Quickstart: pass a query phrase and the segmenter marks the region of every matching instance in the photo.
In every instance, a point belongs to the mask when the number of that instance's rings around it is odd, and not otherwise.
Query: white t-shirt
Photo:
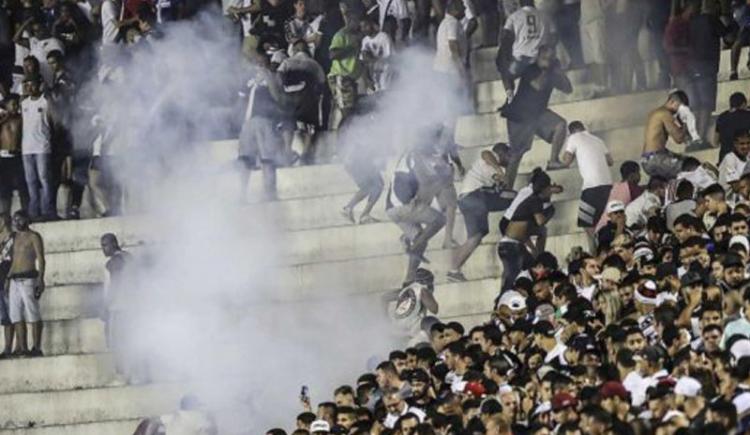
[[[719,167],[719,182],[725,189],[729,189],[729,181],[738,181],[742,174],[747,161],[740,159],[734,151],[725,155]]]
[[[22,101],[21,108],[23,124],[22,135],[22,155],[37,154],[49,154],[51,151],[51,130],[48,116],[49,112],[49,103],[45,97],[41,96],[35,100],[31,98],[27,98]]]
[[[524,6],[509,16],[506,22],[505,29],[514,34],[514,41],[512,49],[512,56],[517,59],[523,56],[532,58],[536,58],[540,46],[546,38],[547,29],[542,14],[535,7]]]
[[[439,25],[436,38],[437,48],[433,65],[433,70],[444,73],[455,75],[460,75],[460,71],[456,65],[451,54],[449,41],[457,41],[459,49],[460,59],[464,59],[467,51],[467,39],[462,25],[456,18],[447,13]]]
[[[246,37],[251,35],[251,31],[253,27],[253,19],[250,13],[240,15],[240,21],[242,26],[243,34]],[[240,8],[246,8],[251,6],[254,0],[239,0],[233,5]]]
[[[582,190],[605,185],[612,185],[611,173],[607,164],[606,156],[609,152],[605,143],[599,138],[587,131],[581,131],[573,134],[569,136],[566,142],[565,151],[575,156],[577,160],[579,172],[583,180]]]
[[[393,16],[398,21],[410,18],[409,17],[409,10],[405,0],[377,0],[379,7],[379,25],[382,30],[386,16]]]
[[[119,18],[119,8],[117,4],[114,0],[106,0],[102,3],[101,10],[102,36],[102,45],[112,45],[116,44],[119,31],[116,24]]]
[[[480,154],[480,156],[474,163],[463,179],[460,195],[465,195],[483,187],[493,187],[496,183],[493,177],[497,172],[492,166],[483,159]],[[490,151],[496,158],[497,156],[494,152]]]
[[[661,207],[661,201],[659,197],[648,191],[644,191],[640,196],[628,204],[625,209],[626,219],[626,225],[629,227],[635,225],[640,225],[645,226],[648,220],[647,212],[652,209]]]
[[[393,51],[393,44],[388,34],[382,31],[373,36],[363,36],[362,42],[361,51],[369,53],[376,59],[386,59],[390,57]]]
[[[427,416],[420,408],[404,406],[404,412],[399,415],[396,415],[389,413],[386,417],[383,424],[387,429],[393,429],[397,421],[404,415],[410,413],[415,414],[421,424]]]

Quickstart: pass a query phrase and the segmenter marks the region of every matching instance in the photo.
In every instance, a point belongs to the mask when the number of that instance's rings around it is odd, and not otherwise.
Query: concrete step
[[[45,355],[92,354],[106,352],[106,341],[103,322],[95,318],[86,318],[84,319],[79,319],[44,321],[44,325],[42,343],[42,349]]]
[[[129,435],[133,433],[141,419],[106,421],[91,423],[60,425],[44,427],[37,427],[17,429],[0,430],[0,434],[15,435]]]
[[[97,285],[63,285],[59,286],[48,287],[43,297],[43,302],[40,306],[42,318],[46,320],[63,320],[93,317],[97,315],[101,300],[101,286]]]
[[[12,429],[21,429],[28,430],[33,428],[34,432],[16,432],[19,433],[64,433],[78,434],[73,427],[69,430],[50,428],[48,432],[35,432],[51,426],[68,425],[77,425],[111,421],[133,420],[152,415],[162,415],[172,410],[179,399],[186,391],[186,387],[173,384],[161,384],[144,386],[75,390],[52,392],[44,394],[27,393],[0,395],[0,409],[4,409],[0,423],[0,428],[7,430]],[[115,427],[108,427],[106,422],[105,429],[114,431]],[[118,432],[123,435],[131,432]],[[120,431],[124,426],[119,426]]]
[[[88,354],[84,355],[65,355],[37,358],[8,359],[0,361],[0,395],[22,392],[46,392],[58,390],[71,390],[104,386],[113,380],[114,372],[114,366],[111,356],[107,354]]]
[[[552,109],[568,121],[577,120],[584,122],[591,131],[599,131],[643,125],[649,112],[663,103],[667,95],[667,91],[650,91],[613,97],[609,97],[586,101],[566,103],[553,106]],[[456,128],[456,142],[464,147],[475,147],[507,140],[506,120],[497,113],[469,115],[458,118]],[[717,101],[717,113],[727,108],[729,96],[735,92],[747,90],[748,80],[730,81],[719,82]],[[643,138],[633,138],[633,146],[642,147]]]
[[[489,98],[478,90],[485,86],[486,88],[488,82],[497,82],[500,86],[500,92],[495,94],[502,100],[504,100],[504,89],[500,82],[500,75],[496,68],[495,59],[497,52],[497,47],[487,47],[481,49],[472,51],[471,58],[471,72],[473,81],[477,84],[477,96],[481,99],[485,100]],[[574,88],[578,87],[582,87],[590,82],[588,68],[583,68],[566,71],[566,75],[571,82]],[[728,80],[731,68],[730,57],[730,50],[722,50],[721,57],[719,76],[721,80]],[[750,76],[750,72],[744,62],[740,62],[739,77],[746,77]],[[480,104],[480,110],[485,111],[487,107],[483,108]],[[489,111],[495,108],[489,105]],[[553,95],[553,99],[558,98]]]

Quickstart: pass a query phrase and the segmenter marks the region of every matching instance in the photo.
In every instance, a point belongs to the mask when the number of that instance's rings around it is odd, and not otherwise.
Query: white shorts
[[[37,288],[38,282],[38,278],[10,278],[9,299],[9,316],[12,323],[18,323],[24,321],[30,323],[39,322],[41,319],[38,300],[35,298],[34,294]]]

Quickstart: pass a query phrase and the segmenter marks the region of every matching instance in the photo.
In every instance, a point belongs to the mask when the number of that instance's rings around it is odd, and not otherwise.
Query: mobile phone
[[[301,388],[300,395],[300,399],[301,401],[306,403],[310,401],[309,394],[309,390],[307,386],[303,385]]]

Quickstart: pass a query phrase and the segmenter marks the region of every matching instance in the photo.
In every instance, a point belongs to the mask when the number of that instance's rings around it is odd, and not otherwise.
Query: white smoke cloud
[[[281,245],[284,217],[270,215],[262,205],[239,206],[235,177],[233,165],[213,159],[209,140],[237,135],[230,124],[244,114],[244,106],[232,107],[238,88],[246,82],[249,69],[241,60],[235,34],[226,29],[224,18],[215,13],[206,13],[191,21],[173,24],[165,29],[164,36],[118,57],[115,63],[122,80],[89,83],[80,102],[110,123],[117,145],[127,152],[118,170],[120,178],[126,181],[129,201],[139,203],[137,210],[144,212],[160,243],[150,246],[147,254],[139,252],[139,267],[129,286],[126,301],[132,316],[126,353],[136,359],[146,359],[157,378],[197,382],[200,387],[192,387],[212,409],[233,409],[230,433],[260,433],[273,425],[291,429],[300,410],[298,396],[301,385],[309,385],[314,403],[332,399],[333,388],[353,381],[366,370],[365,363],[372,354],[383,357],[400,343],[391,335],[375,295],[361,295],[353,288],[325,289],[325,298],[302,301],[281,284],[283,274],[290,273],[284,264],[285,247]],[[366,120],[353,122],[348,130],[349,137],[368,137],[368,145],[393,150],[405,149],[425,127],[431,127],[463,109],[442,86],[442,78],[431,73],[431,54],[414,49],[402,55],[401,78],[394,91],[380,102],[378,111]],[[86,127],[93,113],[87,112],[78,122],[77,144],[86,143]]]

